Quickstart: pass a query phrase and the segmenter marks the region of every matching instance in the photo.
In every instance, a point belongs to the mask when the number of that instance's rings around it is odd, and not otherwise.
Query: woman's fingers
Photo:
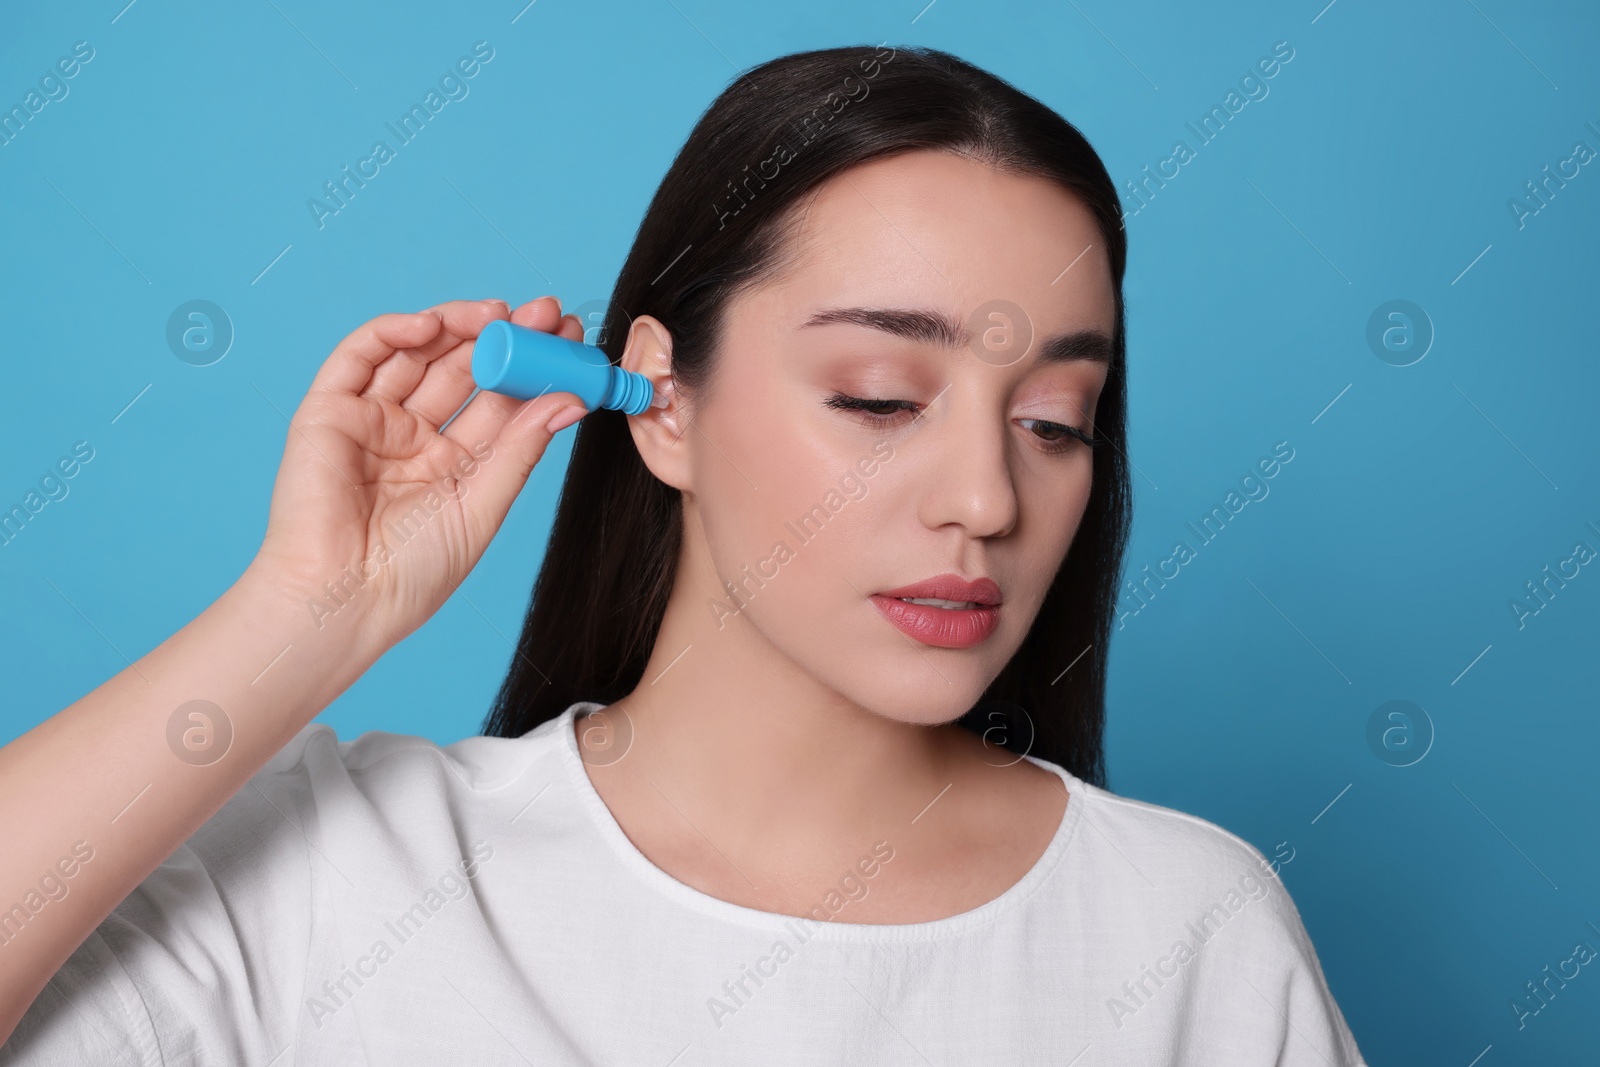
[[[437,336],[442,328],[442,316],[431,311],[415,313],[398,313],[381,315],[363,324],[344,338],[335,348],[313,379],[310,389],[343,392],[358,396],[369,382],[375,367],[393,355],[397,348],[424,345]]]
[[[483,390],[451,424],[445,433],[477,455],[488,455],[475,479],[476,492],[463,501],[478,543],[486,545],[498,530],[537,463],[541,461],[555,433],[548,424],[568,406],[584,406],[576,394],[556,390],[523,402]],[[523,305],[529,321],[554,326],[557,333],[572,340],[582,340],[584,326],[572,315],[555,318],[558,308],[530,309]],[[479,447],[484,440],[490,441],[490,451]]]
[[[509,418],[505,417],[491,441],[492,451],[485,451],[487,458],[472,479],[473,489],[462,498],[475,545],[486,545],[499,529],[514,500],[525,484],[534,467],[542,458],[554,434],[547,427],[553,416],[567,406],[581,403],[574,394],[562,391],[549,393],[526,401],[510,401],[515,407]],[[477,403],[495,394],[480,393],[468,410]],[[496,395],[495,400],[511,400]]]
[[[360,394],[363,398],[389,400],[425,417],[436,412],[453,395],[456,404],[430,423],[435,427],[455,410],[471,391],[470,372],[471,343],[490,320],[506,317],[510,310],[503,300],[453,301],[427,309],[439,314],[444,325],[435,337],[419,347],[399,349],[377,366],[369,382]],[[417,390],[435,368],[439,369],[433,387],[418,395]],[[461,384],[466,384],[466,392],[457,392]]]
[[[399,352],[391,362],[397,367],[392,390],[371,393],[396,400],[436,430],[460,411],[476,386],[471,376],[471,354],[478,335],[492,320],[509,318],[518,325],[545,330],[561,323],[563,336],[582,338],[581,329],[574,335],[560,315],[559,300],[551,295],[524,303],[513,312],[504,300],[464,302],[459,318],[445,311],[445,331],[416,354],[423,362]],[[507,406],[481,405],[501,414],[487,434],[491,437],[516,404],[515,400]],[[484,439],[482,427],[468,426],[479,434],[468,445]],[[440,356],[435,345],[454,344],[453,348]],[[375,380],[387,370],[387,364],[379,368]]]
[[[483,393],[462,411],[462,405],[476,388],[471,376],[471,350],[480,332],[491,321],[508,318],[516,324],[582,341],[583,326],[574,316],[562,314],[558,298],[548,295],[523,304],[512,311],[504,300],[449,301],[417,313],[381,315],[362,325],[340,342],[313,380],[311,389],[337,391],[368,399],[389,401],[405,408],[434,430],[459,412],[446,435],[468,448],[494,438],[523,402],[494,393]]]
[[[478,393],[464,409],[460,409],[454,420],[442,431],[443,435],[470,450],[484,442],[493,440],[504,425],[525,401],[488,391]],[[583,328],[575,316],[560,314],[560,302],[554,297],[542,297],[519,306],[511,315],[511,321],[515,324],[558,334],[572,340],[582,340]]]
[[[559,298],[551,295],[546,295],[524,303],[511,313],[510,319],[515,324],[550,332],[562,316]]]
[[[585,335],[585,328],[581,321],[574,315],[567,315],[562,318],[561,326],[557,332],[561,335],[569,339],[583,342]]]

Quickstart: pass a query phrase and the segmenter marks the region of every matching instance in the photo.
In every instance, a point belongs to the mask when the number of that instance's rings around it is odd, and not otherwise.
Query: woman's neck
[[[976,907],[1004,891],[1036,861],[1059,825],[1067,798],[1056,776],[990,745],[956,724],[906,722],[879,715],[844,698],[777,653],[752,626],[699,624],[681,604],[668,612],[643,678],[633,691],[607,708],[604,727],[615,743],[585,760],[592,783],[630,840],[659,868],[710,895],[767,911],[801,915],[878,841],[894,849],[893,877],[878,880],[872,905],[859,905],[841,921],[924,921]]]

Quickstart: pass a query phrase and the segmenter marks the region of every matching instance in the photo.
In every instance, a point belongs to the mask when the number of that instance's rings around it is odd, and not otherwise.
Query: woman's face
[[[1060,427],[1089,433],[1104,380],[1116,309],[1106,249],[1092,216],[1073,195],[1042,179],[1011,175],[945,152],[917,151],[859,166],[821,186],[805,214],[793,264],[778,280],[729,303],[710,388],[680,431],[671,462],[646,452],[647,462],[685,492],[685,549],[673,601],[693,605],[697,653],[763,659],[775,685],[806,675],[837,696],[889,718],[918,723],[950,722],[974,704],[1022,642],[1077,531],[1092,484],[1091,447]],[[903,629],[890,619],[914,611],[880,594],[947,573],[996,583],[999,611],[933,612],[923,620],[966,637]],[[1059,667],[1064,670],[1082,650],[1062,647]],[[1101,335],[1054,346],[1050,341],[1084,332]],[[851,410],[852,397],[880,401],[866,410]]]

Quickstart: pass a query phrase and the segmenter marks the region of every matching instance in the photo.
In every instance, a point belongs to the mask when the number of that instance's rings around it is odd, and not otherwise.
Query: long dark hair
[[[1109,446],[1094,451],[1092,488],[1080,526],[1026,639],[960,724],[1004,747],[1057,763],[1085,781],[1105,787],[1103,736],[1108,646],[1132,506],[1125,446],[1124,233],[1116,190],[1101,160],[1076,128],[1039,101],[983,70],[939,49],[851,46],[781,56],[738,75],[700,118],[655,192],[612,293],[598,345],[617,364],[634,316],[652,314],[671,332],[674,388],[691,413],[698,390],[712,379],[722,313],[730,299],[780,270],[802,195],[854,165],[913,149],[952,151],[1010,172],[1053,180],[1082,200],[1102,232],[1115,290],[1114,352],[1094,421]],[[674,582],[683,522],[680,491],[658,480],[642,462],[622,413],[601,409],[579,423],[545,555],[509,672],[483,729],[488,736],[518,737],[584,699],[608,704],[630,693],[643,677]],[[1063,248],[1063,264],[1080,250]]]

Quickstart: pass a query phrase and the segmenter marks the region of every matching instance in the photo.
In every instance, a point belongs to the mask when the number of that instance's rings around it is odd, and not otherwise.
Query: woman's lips
[[[874,594],[871,599],[880,612],[889,622],[914,639],[935,647],[964,648],[975,645],[990,636],[998,626],[1000,605],[958,609],[911,603],[885,594]]]

